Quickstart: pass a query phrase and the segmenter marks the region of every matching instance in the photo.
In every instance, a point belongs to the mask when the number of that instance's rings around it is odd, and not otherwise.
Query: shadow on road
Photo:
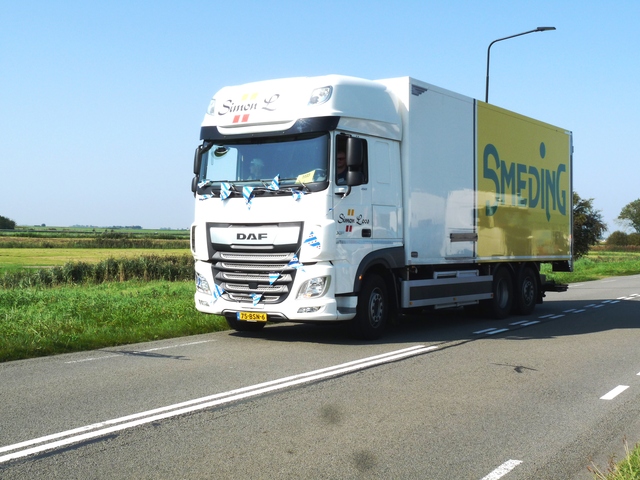
[[[364,342],[350,338],[345,324],[313,325],[289,323],[267,325],[262,331],[253,333],[235,332],[229,335],[272,341],[344,345],[422,343],[433,344],[466,341],[482,338],[493,338],[503,340],[521,340],[548,338],[571,335],[579,335],[615,329],[635,329],[640,327],[640,295],[631,298],[616,300],[553,300],[538,306],[533,314],[526,316],[512,316],[504,320],[493,320],[485,317],[475,308],[462,308],[442,310],[425,310],[396,318],[381,340]],[[531,327],[546,325],[544,329]]]

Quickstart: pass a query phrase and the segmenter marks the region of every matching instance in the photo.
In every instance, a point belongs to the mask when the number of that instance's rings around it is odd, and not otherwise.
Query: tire
[[[358,296],[357,314],[350,324],[350,331],[353,336],[360,339],[373,340],[380,338],[384,332],[388,323],[389,309],[389,300],[387,286],[383,279],[378,275],[372,275],[365,278]]]
[[[503,319],[509,316],[512,309],[514,298],[514,285],[512,276],[508,268],[499,266],[493,275],[493,281],[492,288],[493,298],[485,302],[485,310],[489,316],[495,319]]]
[[[514,313],[521,315],[529,315],[534,311],[538,298],[539,289],[538,284],[538,276],[535,270],[528,266],[521,270],[516,283],[516,287],[514,303]]]
[[[230,328],[242,332],[254,332],[262,330],[266,324],[266,322],[254,322],[240,321],[233,317],[227,316],[225,318]]]

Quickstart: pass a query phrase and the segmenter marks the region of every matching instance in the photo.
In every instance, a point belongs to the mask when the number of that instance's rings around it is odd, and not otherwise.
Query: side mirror
[[[349,169],[362,167],[363,162],[363,140],[358,138],[348,137],[346,140],[346,162]]]
[[[191,184],[191,191],[195,194],[197,190],[197,186],[199,182],[199,178],[197,175],[193,177]]]
[[[202,157],[202,145],[199,145],[196,149],[194,157],[193,170],[194,175],[199,175],[201,167]]]

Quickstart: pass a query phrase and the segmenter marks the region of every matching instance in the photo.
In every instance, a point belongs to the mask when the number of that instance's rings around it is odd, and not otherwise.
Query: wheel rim
[[[526,278],[523,283],[522,290],[522,295],[524,302],[528,305],[534,303],[534,296],[535,288],[533,282],[530,278]]]
[[[376,328],[380,326],[383,320],[384,316],[384,301],[382,293],[379,289],[374,289],[370,297],[369,304],[369,322],[372,327]]]

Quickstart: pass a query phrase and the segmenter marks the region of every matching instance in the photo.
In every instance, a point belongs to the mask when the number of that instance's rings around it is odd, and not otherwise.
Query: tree
[[[0,229],[9,229],[13,230],[16,226],[16,222],[6,217],[2,216],[0,216]]]
[[[601,212],[593,207],[593,198],[589,199],[584,199],[580,198],[577,192],[573,192],[573,227],[574,257],[579,258],[589,253],[590,247],[598,243],[602,238],[604,233],[607,229],[606,225],[603,221]]]
[[[637,233],[640,233],[640,198],[624,206],[616,220],[623,224],[630,224]]]

